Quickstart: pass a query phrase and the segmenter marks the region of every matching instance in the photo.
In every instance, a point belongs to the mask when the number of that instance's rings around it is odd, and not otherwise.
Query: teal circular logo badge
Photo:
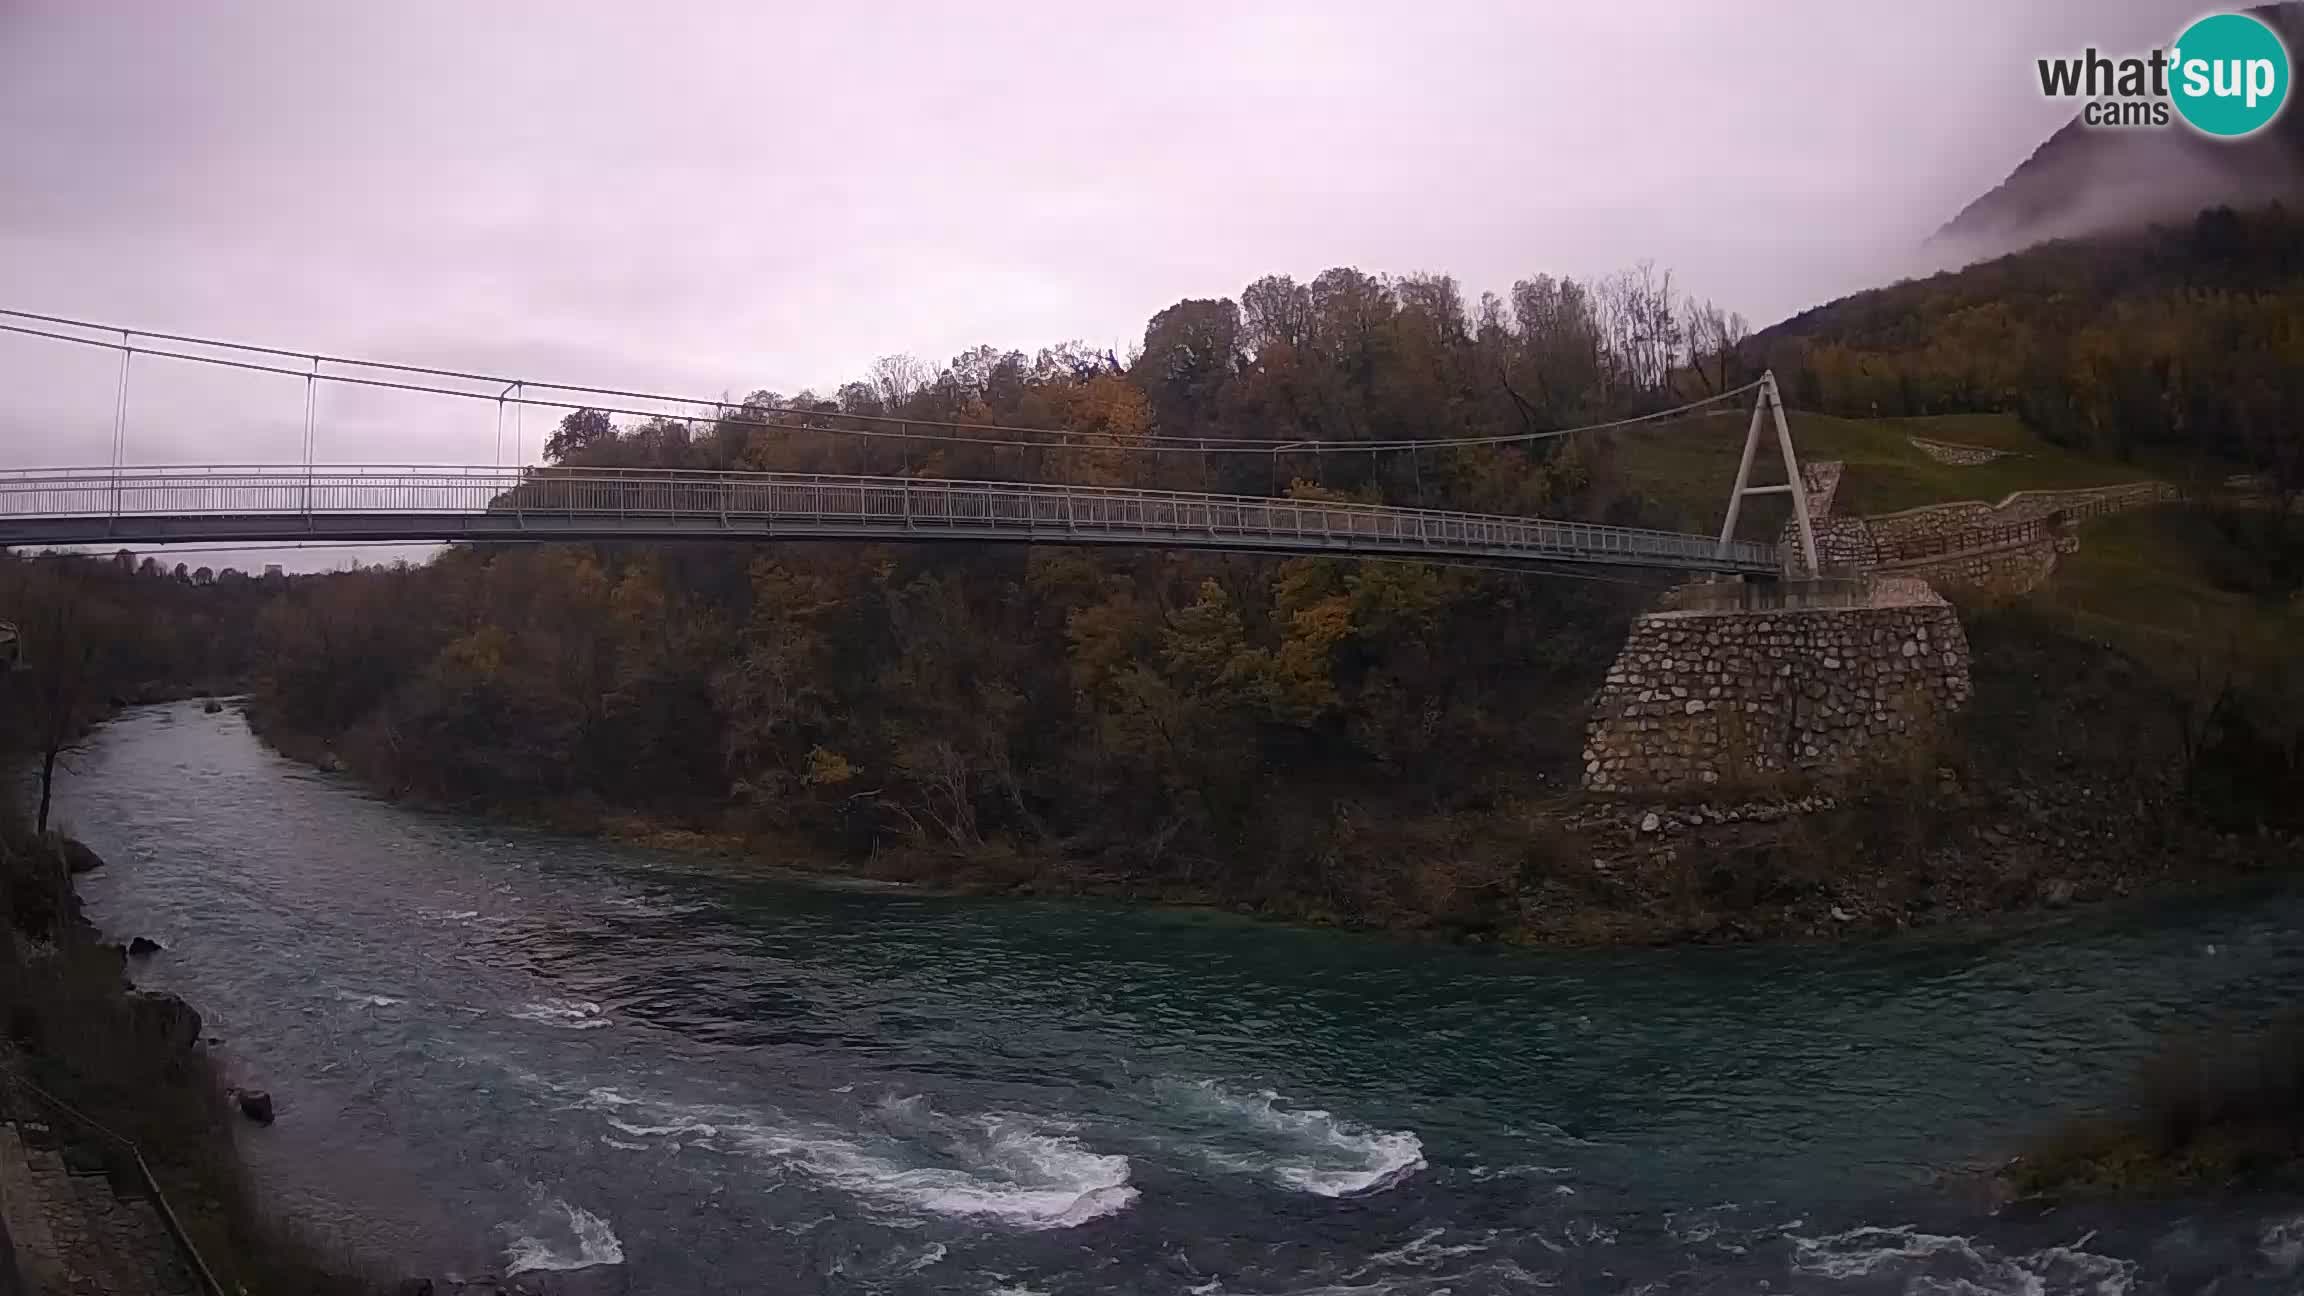
[[[2191,126],[2208,135],[2231,138],[2249,135],[2265,126],[2278,114],[2289,92],[2292,68],[2288,51],[2277,34],[2262,21],[2244,14],[2218,14],[2201,19],[2187,28],[2170,51],[2168,89],[2176,110]]]

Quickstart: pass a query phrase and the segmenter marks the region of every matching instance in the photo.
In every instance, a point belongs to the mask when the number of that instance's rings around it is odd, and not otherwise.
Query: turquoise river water
[[[93,916],[117,939],[150,935],[166,947],[136,974],[195,1003],[233,1076],[276,1095],[281,1118],[243,1143],[281,1209],[400,1274],[556,1271],[556,1283],[636,1292],[1289,1293],[1713,1292],[2088,1293],[2304,1291],[2304,1204],[2255,1199],[1991,1216],[1943,1173],[1993,1161],[2063,1114],[2110,1101],[2159,1034],[2190,1023],[2273,1013],[2304,988],[2304,899],[2293,893],[2093,912],[2048,924],[1846,945],[1595,953],[1488,952],[1098,904],[987,901],[716,874],[698,860],[398,808],[263,749],[239,717],[190,704],[133,710],[109,725],[60,791],[60,817],[111,862],[81,882]]]

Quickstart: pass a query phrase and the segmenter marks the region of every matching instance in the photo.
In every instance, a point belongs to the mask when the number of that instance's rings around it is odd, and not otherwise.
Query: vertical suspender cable
[[[503,439],[507,398],[513,395],[518,387],[518,383],[508,383],[499,393],[497,398],[496,433],[494,453],[492,459],[492,467],[500,470],[506,466],[503,459]]]
[[[125,440],[125,424],[131,363],[134,353],[129,344],[130,336],[124,329],[121,333],[122,353],[118,382],[112,452],[113,484],[111,507],[111,517],[116,520],[120,512]]]
[[[307,376],[307,395],[305,413],[303,457],[304,470],[303,507],[308,531],[310,527],[315,450],[316,381],[321,358],[314,355],[311,359],[312,369]]]

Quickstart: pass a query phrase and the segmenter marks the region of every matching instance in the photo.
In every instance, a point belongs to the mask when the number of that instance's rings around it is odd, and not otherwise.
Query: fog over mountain
[[[2221,204],[2237,206],[2304,199],[2304,115],[2290,105],[2268,129],[2241,140],[2216,140],[2185,127],[2089,128],[2076,117],[2048,138],[1999,185],[1971,202],[1928,241],[1950,265],[2008,252],[2051,238],[2076,236],[2187,217],[2201,208]],[[2304,43],[2304,3],[2289,0],[2250,11],[2278,28],[2292,51]],[[2106,48],[2103,52],[2116,58],[2133,52]]]

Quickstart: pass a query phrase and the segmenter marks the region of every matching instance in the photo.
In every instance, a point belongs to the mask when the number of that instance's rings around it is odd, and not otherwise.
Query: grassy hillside
[[[2268,519],[2240,515],[2221,518],[2198,510],[2170,507],[2101,519],[2082,527],[2079,551],[2065,556],[2039,598],[2080,633],[2130,653],[2165,673],[2188,676],[2205,663],[2213,669],[2227,657],[2278,654],[2282,645],[2304,644],[2304,607],[2287,593],[2294,575],[2285,571],[2280,538],[2258,532]]]
[[[1788,418],[1797,451],[1804,460],[1840,460],[1847,466],[1835,507],[1842,514],[1868,514],[1961,500],[1997,501],[2013,491],[2113,485],[2163,475],[2177,465],[2127,462],[2085,454],[2044,442],[2011,415],[1981,414],[1861,420],[1795,411]],[[1653,517],[1684,529],[1707,530],[1718,527],[1742,447],[1747,415],[1662,424],[1612,433],[1614,464],[1625,483],[1651,501]],[[2011,451],[2010,455],[1985,465],[1963,466],[1937,462],[1911,443],[1911,437]],[[1764,496],[1748,503],[1738,534],[1746,539],[1773,539],[1789,511],[1786,500]],[[1782,482],[1783,472],[1771,437],[1755,464],[1755,484]]]

